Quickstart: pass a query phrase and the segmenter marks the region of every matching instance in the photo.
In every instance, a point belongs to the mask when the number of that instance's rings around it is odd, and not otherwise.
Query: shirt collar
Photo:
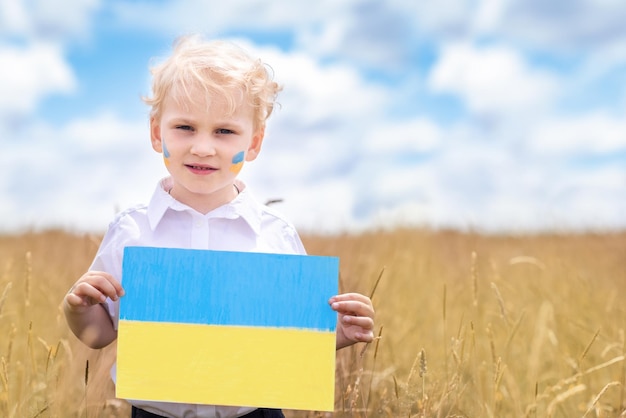
[[[215,209],[205,215],[206,219],[216,218],[231,219],[242,218],[257,235],[261,232],[262,206],[256,200],[243,182],[237,179],[235,183],[240,192],[237,197],[230,202]],[[162,220],[168,211],[190,211],[195,212],[195,210],[173,198],[169,193],[172,186],[172,181],[170,176],[161,180],[157,186],[147,209],[147,214],[150,226],[150,228],[154,231]]]

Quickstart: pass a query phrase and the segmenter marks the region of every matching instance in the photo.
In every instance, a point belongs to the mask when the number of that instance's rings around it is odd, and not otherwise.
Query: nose
[[[197,135],[194,139],[190,152],[195,155],[202,157],[210,156],[215,155],[216,151],[214,139],[209,135]]]

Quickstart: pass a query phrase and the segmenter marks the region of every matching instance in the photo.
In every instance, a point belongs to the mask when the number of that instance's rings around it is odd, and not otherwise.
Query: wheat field
[[[376,310],[376,342],[344,349],[337,354],[336,402],[335,413],[284,411],[290,417],[626,417],[626,335],[626,233],[493,236],[467,232],[398,229],[355,235],[302,237],[310,254],[340,256],[340,290],[371,294]],[[108,371],[115,354],[114,345],[102,350],[88,350],[68,331],[59,305],[66,290],[88,268],[101,237],[51,231],[0,237],[0,417],[127,417],[130,413],[126,401],[116,399]]]

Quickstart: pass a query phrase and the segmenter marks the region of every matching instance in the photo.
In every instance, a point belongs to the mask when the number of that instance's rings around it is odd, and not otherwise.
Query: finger
[[[374,326],[374,322],[371,317],[361,316],[349,316],[347,315],[342,317],[342,322],[347,325],[354,326],[362,328],[364,332],[368,332],[373,330]]]
[[[368,305],[361,302],[355,301],[346,301],[344,302],[335,302],[331,304],[332,309],[336,311],[341,314],[348,315],[374,317],[374,311],[371,305]]]
[[[365,333],[355,333],[354,338],[359,342],[365,342],[369,343],[373,341],[374,341],[374,336],[373,332],[369,332]]]
[[[106,272],[92,271],[94,272],[90,272],[92,276],[96,278],[99,283],[102,278],[114,289],[113,293],[107,292],[107,296],[111,297],[112,296],[116,296],[120,297],[124,295],[124,290],[120,282],[114,277],[110,274]],[[109,289],[111,288],[106,287]]]
[[[353,342],[372,342],[374,339],[374,335],[373,331],[365,330],[356,328],[354,329],[344,330],[344,334],[347,339]]]
[[[115,289],[111,283],[103,277],[95,275],[91,275],[76,283],[74,287],[69,292],[85,300],[86,305],[90,305],[98,303],[105,303],[107,296],[114,300],[118,299]]]
[[[92,305],[98,303],[105,303],[107,295],[98,288],[91,283],[86,281],[84,282],[78,283],[73,287],[72,291],[67,295],[72,295],[81,299],[83,305]]]
[[[77,295],[72,293],[68,293],[66,296],[66,300],[67,304],[74,308],[76,307],[80,307],[88,305],[83,298]]]
[[[364,295],[357,293],[346,293],[344,294],[336,295],[332,297],[329,301],[329,303],[348,301],[358,301],[364,303],[368,305],[372,305],[371,299]]]
[[[83,283],[87,283],[96,289],[98,289],[101,293],[115,301],[121,296],[123,295],[123,290],[120,283],[114,277],[107,273],[103,272],[89,272],[84,277]]]
[[[121,284],[116,278],[109,274],[103,272],[103,277],[105,277],[113,286],[115,290],[116,295],[119,297],[124,296],[124,290]]]

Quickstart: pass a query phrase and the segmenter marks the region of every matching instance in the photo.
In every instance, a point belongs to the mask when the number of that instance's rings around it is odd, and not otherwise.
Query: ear
[[[255,160],[258,156],[260,152],[264,137],[265,130],[265,126],[261,126],[256,132],[253,137],[250,145],[247,151],[245,159],[247,161],[251,161]]]
[[[160,121],[156,117],[152,116],[150,119],[150,125],[151,141],[153,149],[158,153],[162,153],[163,151]]]

